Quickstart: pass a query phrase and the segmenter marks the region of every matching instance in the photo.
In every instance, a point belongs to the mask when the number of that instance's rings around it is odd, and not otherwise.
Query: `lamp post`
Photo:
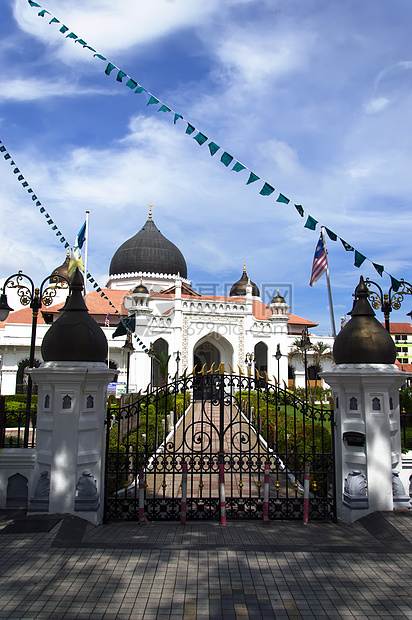
[[[38,315],[42,305],[49,306],[51,305],[56,295],[56,289],[70,288],[70,283],[68,279],[61,275],[50,275],[42,281],[40,287],[36,288],[32,279],[21,271],[12,275],[5,280],[0,299],[0,320],[3,321],[7,319],[9,312],[13,310],[8,304],[7,300],[6,289],[16,289],[17,294],[21,305],[28,306],[32,309],[32,323],[29,362],[29,368],[33,368],[35,352],[35,343]],[[29,373],[27,387],[26,412],[23,446],[28,448],[29,430],[29,424],[31,407],[32,391],[32,379]],[[28,284],[22,281],[27,280]],[[45,286],[49,281],[49,285]]]
[[[126,371],[126,393],[129,393],[129,389],[130,367],[130,357],[134,350],[133,344],[132,341],[132,335],[130,331],[128,331],[125,343],[122,348],[126,351],[127,355],[127,359],[126,364],[127,362]]]
[[[280,345],[278,342],[275,355],[276,361],[277,359],[277,375],[278,385],[280,385],[280,360],[282,356],[282,354],[280,349]]]
[[[176,366],[177,368],[176,374],[177,380],[179,377],[179,364],[181,360],[180,356],[180,352],[178,350],[175,355]]]
[[[249,374],[251,373],[251,369],[253,364],[255,361],[255,357],[254,353],[246,353],[245,359],[245,363],[248,368],[249,372]]]
[[[402,279],[400,281],[400,286],[395,289],[392,284],[387,293],[383,293],[382,288],[375,282],[367,278],[365,283],[369,290],[369,295],[373,309],[379,309],[383,312],[385,321],[385,328],[390,334],[390,315],[392,311],[400,309],[402,303],[405,295],[412,295],[412,285]],[[377,291],[371,290],[371,286],[377,287]]]
[[[307,364],[307,352],[311,347],[311,342],[309,338],[308,330],[306,326],[302,332],[302,336],[299,347],[303,351],[304,357],[305,383],[305,400],[307,405],[308,399],[308,387]]]

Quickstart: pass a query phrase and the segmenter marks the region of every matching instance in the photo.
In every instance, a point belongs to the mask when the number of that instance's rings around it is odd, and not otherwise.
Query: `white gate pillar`
[[[337,513],[339,519],[350,524],[367,514],[377,511],[390,511],[394,508],[392,471],[401,460],[401,437],[399,403],[399,390],[408,376],[395,366],[396,348],[390,335],[377,320],[368,300],[368,290],[362,278],[356,290],[354,306],[350,313],[351,319],[342,329],[336,338],[333,351],[336,364],[331,371],[322,373],[322,377],[332,388],[335,411],[335,458]]]
[[[76,515],[95,524],[102,523],[104,502],[104,474],[106,391],[113,372],[104,364],[107,354],[107,341],[100,327],[88,313],[82,296],[83,280],[80,272],[76,271],[71,286],[71,294],[67,300],[61,315],[48,330],[42,344],[42,356],[45,361],[40,367],[29,371],[39,388],[36,439],[36,456],[34,472],[29,489],[29,512],[66,513]]]

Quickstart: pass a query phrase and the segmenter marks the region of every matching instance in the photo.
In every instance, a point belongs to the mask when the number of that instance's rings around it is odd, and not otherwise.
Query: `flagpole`
[[[87,292],[86,287],[87,281],[88,259],[88,253],[89,231],[89,213],[90,213],[87,209],[86,214],[86,218],[85,239],[85,253],[84,270],[85,268],[84,277],[84,297],[86,297]]]
[[[333,337],[336,338],[336,332],[334,316],[332,298],[330,278],[329,271],[328,260],[326,255],[326,274],[328,290],[331,318],[332,329]],[[321,226],[321,232],[323,244],[325,248],[326,252],[327,252],[325,240],[325,230],[324,226]]]

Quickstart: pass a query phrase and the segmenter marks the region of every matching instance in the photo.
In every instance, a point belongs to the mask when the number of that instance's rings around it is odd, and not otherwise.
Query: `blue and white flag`
[[[315,253],[313,261],[312,272],[310,282],[310,286],[314,285],[327,269],[327,254],[322,235],[321,233],[318,243],[316,247]]]
[[[84,267],[81,255],[81,249],[85,241],[86,221],[85,221],[79,232],[73,245],[68,269],[68,275],[71,276],[78,267],[79,270],[84,272]]]

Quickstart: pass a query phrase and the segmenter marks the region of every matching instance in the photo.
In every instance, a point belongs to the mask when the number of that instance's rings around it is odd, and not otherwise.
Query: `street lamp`
[[[129,393],[129,388],[130,366],[130,357],[134,350],[133,344],[132,341],[132,333],[128,330],[125,343],[122,348],[126,351],[127,355],[127,370],[126,379],[127,377],[126,386],[126,393]]]
[[[387,293],[383,293],[382,289],[377,283],[366,278],[365,283],[369,290],[369,295],[373,309],[380,309],[384,313],[385,325],[386,330],[390,333],[390,313],[394,310],[400,309],[402,303],[405,295],[412,295],[412,285],[402,279],[400,281],[400,285],[395,290],[392,284]],[[370,290],[372,285],[376,287],[379,290]]]
[[[36,288],[32,279],[21,271],[12,275],[5,280],[0,298],[0,320],[5,321],[12,309],[8,304],[6,292],[7,288],[16,290],[21,305],[28,306],[32,309],[32,321],[31,338],[29,360],[29,368],[33,368],[35,352],[35,344],[38,314],[43,305],[50,306],[53,302],[56,295],[56,289],[70,288],[70,283],[68,279],[61,275],[51,275],[44,279],[39,288]],[[23,443],[24,447],[28,447],[30,413],[31,409],[32,389],[32,381],[31,374],[28,375],[25,426]],[[29,284],[24,283],[23,279],[27,280]],[[45,286],[48,281],[50,285]]]
[[[255,361],[255,357],[254,353],[246,353],[245,362],[245,363],[247,366],[250,374],[252,366]]]
[[[178,380],[179,374],[179,364],[181,360],[180,356],[180,352],[178,350],[175,355],[176,367],[177,365],[177,370],[176,375]]]
[[[308,330],[306,326],[302,332],[302,336],[299,347],[304,353],[304,358],[305,380],[305,398],[306,404],[308,401],[308,384],[307,361],[307,352],[311,347],[311,342],[309,338]]]
[[[280,360],[282,356],[282,354],[280,349],[280,345],[278,342],[275,356],[275,357],[277,361],[277,373],[278,385],[280,385]]]

